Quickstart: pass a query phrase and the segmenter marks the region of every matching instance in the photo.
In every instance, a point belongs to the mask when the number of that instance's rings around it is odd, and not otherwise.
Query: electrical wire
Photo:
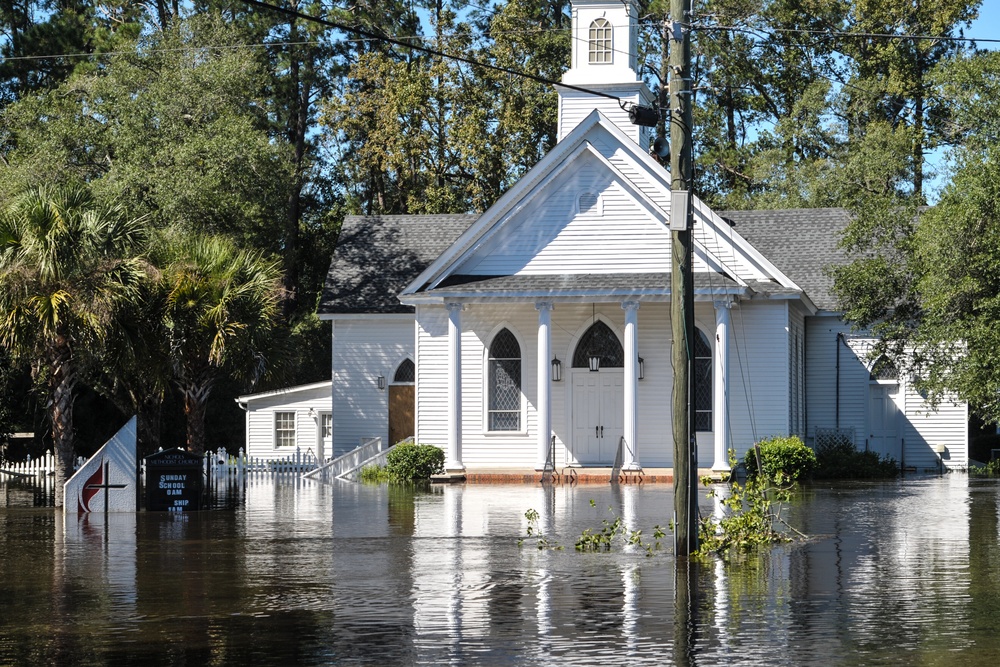
[[[526,72],[511,69],[479,61],[460,55],[450,54],[424,46],[407,43],[392,37],[377,34],[361,28],[325,19],[256,0],[243,0],[244,3],[257,8],[275,12],[299,19],[316,23],[347,32],[422,52],[439,57],[464,63],[470,65],[524,78],[538,82],[605,98],[615,100],[621,105],[623,102],[618,96],[573,85],[559,82]]]
[[[887,33],[843,31],[797,28],[750,28],[732,25],[698,25],[692,24],[688,26],[693,31],[709,32],[717,31],[748,32],[754,34],[761,32],[774,36],[779,33],[798,34],[806,34],[834,39],[848,39],[855,38],[901,40],[924,41],[938,41],[976,43],[1000,43],[1000,39],[963,37],[909,33]]]

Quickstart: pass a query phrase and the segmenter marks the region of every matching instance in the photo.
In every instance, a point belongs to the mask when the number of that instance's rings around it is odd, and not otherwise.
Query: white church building
[[[620,450],[625,469],[672,466],[671,392],[670,175],[649,152],[649,129],[633,125],[617,101],[559,87],[558,144],[482,215],[350,216],[345,220],[318,313],[333,324],[331,400],[322,411],[331,419],[289,419],[289,406],[275,400],[248,400],[248,436],[252,455],[280,455],[279,427],[294,423],[330,431],[304,434],[303,442],[325,437],[336,456],[375,436],[390,444],[407,437],[445,449],[448,470],[541,469],[552,455],[555,467],[610,467]],[[840,209],[720,212],[693,201],[696,414],[699,467],[728,470],[727,449],[741,457],[755,440],[794,433],[813,445],[834,433],[917,469],[967,466],[967,407],[946,401],[933,411],[903,376],[867,358],[871,340],[854,334],[839,317],[826,266],[847,261],[836,245],[849,217]],[[636,7],[617,0],[573,0],[573,61],[562,82],[615,95],[625,102],[649,104],[652,96],[635,69]],[[296,405],[295,387],[282,394]],[[303,388],[311,400],[318,386]],[[281,442],[297,441],[285,431]]]

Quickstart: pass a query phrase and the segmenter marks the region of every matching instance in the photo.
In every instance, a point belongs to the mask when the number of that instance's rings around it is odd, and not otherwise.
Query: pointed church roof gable
[[[587,180],[604,188],[592,193],[621,208],[620,215],[605,222],[605,238],[596,237],[594,248],[602,248],[609,255],[640,245],[656,265],[630,261],[626,272],[640,273],[668,268],[670,235],[667,226],[670,196],[670,174],[601,113],[595,110],[526,174],[403,291],[400,298],[433,289],[453,275],[472,273],[482,275],[523,275],[622,272],[622,266],[614,261],[596,267],[586,248],[580,249],[581,261],[574,267],[570,247],[574,234],[586,238],[587,214],[580,215],[579,195],[587,194]],[[742,284],[772,282],[785,289],[798,290],[797,286],[708,207],[695,198],[695,271],[714,270]],[[609,248],[608,239],[618,234],[638,236]],[[618,224],[629,218],[629,224]]]

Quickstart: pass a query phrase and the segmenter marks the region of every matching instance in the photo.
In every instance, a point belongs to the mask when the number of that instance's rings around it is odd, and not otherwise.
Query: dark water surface
[[[789,521],[811,538],[737,566],[711,562],[677,572],[669,543],[651,559],[637,546],[609,553],[577,553],[572,546],[585,528],[600,528],[602,519],[620,516],[649,542],[654,524],[666,525],[673,505],[670,486],[450,486],[423,493],[360,485],[251,480],[237,508],[178,516],[144,513],[94,520],[31,507],[31,492],[0,484],[0,555],[0,665],[158,665],[409,664],[796,665],[995,665],[1000,663],[1000,483],[951,475],[898,482],[810,487],[786,511]],[[545,538],[566,550],[537,550],[534,539],[517,546],[527,527],[526,509],[536,509]],[[701,511],[712,512],[712,501],[705,499]]]

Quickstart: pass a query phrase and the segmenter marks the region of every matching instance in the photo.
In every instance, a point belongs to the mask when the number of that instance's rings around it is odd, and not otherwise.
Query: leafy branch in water
[[[524,515],[528,523],[526,530],[527,538],[532,538],[537,537],[537,548],[540,550],[550,549],[551,550],[562,550],[563,546],[552,543],[543,535],[538,525],[540,515],[536,510],[528,508]],[[517,543],[520,548],[523,544],[526,538],[520,538]]]
[[[792,527],[781,516],[783,505],[790,500],[792,486],[773,485],[764,475],[750,478],[743,486],[734,480],[730,480],[726,496],[721,498],[720,489],[712,488],[707,495],[711,498],[720,498],[724,514],[720,519],[712,516],[702,518],[699,523],[699,555],[706,556],[714,554],[727,559],[735,553],[746,553],[763,546],[792,541],[789,532],[804,536]],[[703,479],[706,485],[711,484],[713,480]],[[731,464],[735,464],[735,459],[731,457]]]
[[[653,527],[653,544],[643,542],[641,530],[629,530],[620,517],[615,516],[613,522],[606,519],[602,520],[602,527],[599,532],[589,528],[584,530],[575,545],[577,551],[594,552],[611,550],[614,542],[618,539],[625,545],[638,547],[645,550],[648,558],[661,548],[661,541],[665,534],[659,525]],[[590,500],[591,507],[596,507],[596,501]],[[609,507],[608,511],[613,513],[613,508]]]
[[[596,531],[590,528],[584,530],[575,545],[576,551],[589,552],[611,551],[614,544],[620,541],[623,546],[633,546],[646,550],[646,556],[650,557],[661,548],[661,540],[666,536],[664,531],[659,525],[653,526],[653,543],[643,542],[642,530],[629,530],[620,517],[615,516],[612,520],[604,519],[600,530]],[[528,522],[526,538],[518,539],[518,546],[523,546],[525,539],[537,538],[537,546],[539,550],[547,549],[562,550],[563,546],[550,542],[543,534],[538,526],[539,514],[535,509],[528,509],[524,515]],[[591,507],[596,507],[595,501],[590,500]],[[613,508],[609,507],[609,512],[613,512]]]

